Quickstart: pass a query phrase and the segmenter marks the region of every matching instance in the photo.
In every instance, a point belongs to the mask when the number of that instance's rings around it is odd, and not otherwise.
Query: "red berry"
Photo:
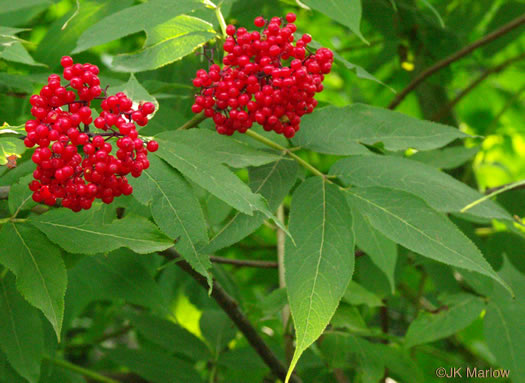
[[[69,56],[63,56],[60,61],[61,65],[65,68],[69,67],[73,65],[73,59]]]
[[[159,146],[157,142],[155,141],[149,141],[147,144],[147,149],[149,152],[153,152],[157,151]]]

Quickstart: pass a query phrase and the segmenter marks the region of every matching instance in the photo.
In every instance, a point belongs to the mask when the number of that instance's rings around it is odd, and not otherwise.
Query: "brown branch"
[[[287,371],[286,367],[282,363],[259,335],[256,330],[239,308],[239,304],[224,290],[220,284],[215,281],[212,290],[211,296],[230,318],[244,335],[250,344],[275,375],[284,381]],[[180,255],[172,248],[159,253],[159,254],[171,260],[179,260],[176,265],[188,274],[200,285],[208,291],[208,283],[205,277],[196,272],[186,261],[182,261]],[[290,382],[299,383],[303,382],[296,375],[292,375]]]
[[[525,14],[523,14],[495,31],[494,31],[479,39],[473,43],[461,49],[418,74],[402,91],[398,93],[392,102],[388,105],[388,109],[394,109],[404,100],[407,95],[426,79],[438,71],[456,61],[464,57],[480,47],[485,45],[502,36],[519,27],[525,23]]]
[[[277,268],[278,266],[277,262],[268,261],[248,260],[231,259],[218,256],[210,256],[210,260],[215,263],[235,265],[236,266],[252,267],[259,268]]]
[[[508,66],[515,62],[520,60],[525,57],[525,51],[521,54],[513,57],[492,68],[487,69],[464,89],[452,100],[441,108],[431,119],[434,121],[439,121],[469,93],[491,75],[500,72]]]

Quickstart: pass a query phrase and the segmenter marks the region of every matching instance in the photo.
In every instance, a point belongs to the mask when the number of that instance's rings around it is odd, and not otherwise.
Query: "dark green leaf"
[[[41,233],[30,225],[10,222],[4,225],[0,231],[0,247],[4,249],[10,248],[10,252],[0,252],[0,262],[14,273],[17,279],[17,288],[29,303],[41,310],[52,325],[59,340],[64,311],[64,300],[67,284],[67,276],[65,266],[58,248],[54,245]]]
[[[250,178],[250,186],[253,192],[260,194],[267,200],[271,211],[275,211],[296,181],[298,167],[297,163],[286,158],[282,158],[273,163],[255,168],[249,168]],[[235,215],[226,221],[221,229],[211,238],[210,243],[203,251],[210,252],[214,252],[220,249],[231,245],[241,240],[254,231],[263,223],[265,216],[261,213],[256,213],[252,216],[237,212]]]
[[[295,145],[305,147],[315,151],[330,154],[344,155],[367,154],[367,150],[359,144],[373,145],[381,142],[386,149],[395,151],[413,148],[420,150],[429,150],[441,147],[457,138],[461,138],[469,136],[457,129],[432,122],[419,120],[400,113],[385,109],[362,104],[353,104],[352,106],[340,108],[331,106],[320,109],[309,115],[304,116],[300,130],[292,141]]]
[[[335,175],[341,179],[345,184],[366,187],[378,186],[400,190],[414,194],[426,201],[430,206],[439,211],[446,212],[458,212],[469,203],[482,197],[479,193],[445,173],[419,162],[399,157],[391,156],[367,155],[369,156],[355,156],[338,161],[330,170],[330,174]],[[512,218],[505,210],[492,201],[488,201],[469,210],[467,213],[485,218],[494,218],[511,220]]]
[[[93,254],[112,251],[121,247],[127,247],[138,253],[151,253],[164,250],[172,246],[174,242],[160,232],[156,226],[149,221],[141,217],[129,216],[109,224],[99,225],[92,223],[90,210],[77,213],[64,209],[50,211],[42,215],[30,218],[30,222],[36,227],[42,231],[54,242],[69,252],[83,254]]]
[[[40,364],[43,356],[44,348],[42,327],[38,312],[23,299],[16,290],[13,277],[8,275],[0,280],[0,340],[0,349],[4,352],[15,371],[31,383],[37,383],[40,375]]]
[[[495,272],[475,245],[452,223],[443,215],[433,210],[422,200],[406,192],[376,187],[355,189],[347,190],[347,198],[352,207],[368,218],[372,226],[390,239],[413,251],[437,261],[461,268],[477,272],[490,277],[500,283],[512,293],[511,289]]]
[[[289,369],[288,377],[301,355],[323,332],[334,313],[351,279],[354,267],[354,237],[351,212],[345,202],[345,197],[338,187],[325,181],[318,177],[313,177],[305,181],[293,194],[290,215],[289,229],[295,240],[296,246],[287,237],[285,255],[285,276],[291,312],[293,317],[297,340],[295,353]]]

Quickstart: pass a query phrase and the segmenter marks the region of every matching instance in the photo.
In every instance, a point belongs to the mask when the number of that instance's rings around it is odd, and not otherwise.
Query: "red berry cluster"
[[[296,15],[291,13],[286,16],[286,25],[281,18],[275,17],[268,22],[260,16],[253,21],[256,27],[263,28],[262,33],[258,31],[249,32],[242,27],[236,29],[232,24],[227,27],[226,32],[229,36],[223,46],[226,55],[223,60],[225,66],[221,69],[217,64],[211,65],[209,71],[199,69],[192,84],[201,89],[192,107],[194,113],[204,112],[207,117],[212,117],[220,134],[232,135],[236,131],[243,133],[257,121],[267,131],[274,131],[291,138],[300,127],[301,116],[312,112],[317,104],[314,94],[323,91],[324,74],[330,73],[334,55],[328,48],[321,48],[312,54],[308,49],[308,45],[312,40],[311,35],[305,34],[293,45]]]
[[[61,76],[54,74],[49,76],[47,85],[42,88],[39,94],[30,97],[31,113],[35,118],[27,121],[25,125],[27,136],[24,141],[27,147],[38,146],[31,157],[37,167],[33,174],[35,179],[29,185],[34,202],[43,202],[48,205],[55,205],[58,199],[62,199],[62,205],[74,211],[90,208],[95,198],[101,199],[105,203],[111,203],[116,196],[131,194],[133,189],[128,183],[126,175],[131,173],[134,178],[140,176],[143,170],[150,166],[146,153],[158,150],[158,144],[154,141],[145,142],[139,138],[135,123],[142,127],[148,123],[148,115],[153,113],[155,108],[152,103],[147,102],[134,109],[132,101],[122,92],[112,96],[103,96],[98,75],[99,71],[97,66],[89,64],[74,64],[71,57],[66,56],[61,59],[61,64],[64,68],[62,77],[69,82],[63,86]],[[102,111],[93,121],[91,102],[100,98]],[[107,141],[115,137],[117,149],[115,155],[111,154],[113,150],[113,145]],[[92,124],[102,131],[94,132],[90,129]]]

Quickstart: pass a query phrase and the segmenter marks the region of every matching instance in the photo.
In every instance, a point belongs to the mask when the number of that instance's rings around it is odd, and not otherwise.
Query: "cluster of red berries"
[[[256,121],[267,131],[274,131],[291,138],[300,127],[301,116],[312,112],[317,104],[314,95],[323,90],[324,75],[331,71],[333,60],[333,54],[328,48],[320,48],[315,53],[309,52],[308,45],[312,40],[311,35],[305,34],[293,45],[296,15],[290,12],[286,17],[286,24],[281,18],[275,17],[268,22],[263,17],[258,17],[253,21],[256,27],[263,28],[262,33],[258,31],[249,32],[244,27],[236,28],[230,24],[226,30],[228,36],[223,46],[225,53],[223,70],[214,63],[208,71],[202,69],[197,71],[193,85],[201,89],[192,107],[194,113],[204,112],[205,116],[213,118],[218,133],[232,135],[236,130],[244,134]]]
[[[139,177],[144,169],[149,167],[147,153],[158,150],[158,143],[154,141],[145,142],[139,137],[135,124],[142,126],[147,124],[149,115],[153,113],[155,108],[152,103],[147,102],[134,109],[132,101],[122,91],[113,96],[99,96],[103,93],[98,75],[99,67],[89,64],[74,64],[71,57],[63,56],[60,63],[64,67],[63,77],[69,84],[61,85],[61,76],[54,74],[49,76],[47,85],[42,88],[39,94],[30,97],[31,113],[35,118],[27,121],[25,125],[27,136],[24,141],[27,147],[38,146],[31,157],[37,167],[33,174],[34,179],[29,185],[34,201],[54,206],[58,199],[62,199],[62,205],[74,211],[90,208],[95,198],[101,199],[105,203],[111,203],[116,196],[131,194],[133,190],[126,177],[130,172],[133,177]],[[91,105],[94,99],[101,99],[102,112],[93,120]],[[113,150],[112,144],[108,141],[115,137],[117,149],[115,155],[111,154]],[[90,128],[92,123],[101,132],[93,132]]]

